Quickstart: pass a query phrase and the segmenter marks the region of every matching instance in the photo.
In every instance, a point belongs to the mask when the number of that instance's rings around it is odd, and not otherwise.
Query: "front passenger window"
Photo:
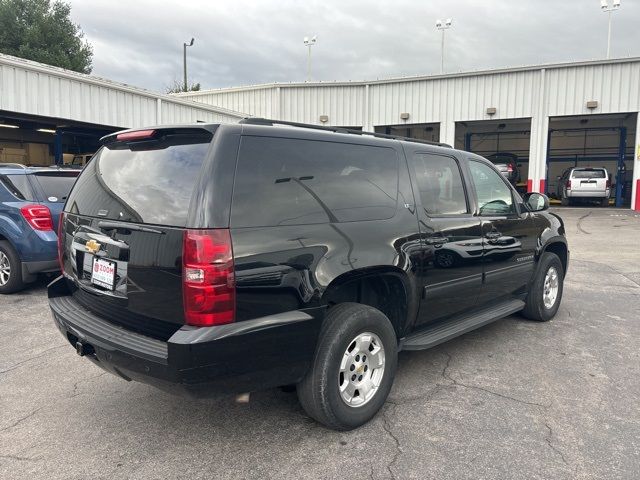
[[[483,163],[476,161],[470,161],[469,164],[471,176],[476,191],[479,210],[481,215],[489,216],[496,215],[506,215],[515,213],[515,210],[512,193],[499,173]]]

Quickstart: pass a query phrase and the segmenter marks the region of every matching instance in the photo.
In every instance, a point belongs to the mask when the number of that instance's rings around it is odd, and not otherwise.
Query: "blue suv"
[[[0,164],[0,294],[14,293],[23,288],[25,284],[35,280],[38,273],[59,271],[57,256],[57,229],[59,217],[67,197],[80,170],[55,167],[27,167],[17,164]]]

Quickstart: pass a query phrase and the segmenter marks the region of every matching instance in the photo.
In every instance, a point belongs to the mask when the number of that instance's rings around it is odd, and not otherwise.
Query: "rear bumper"
[[[61,270],[57,259],[54,260],[35,261],[29,262],[23,262],[22,265],[23,275],[23,279],[27,275],[40,273],[55,272]]]
[[[602,191],[587,191],[571,190],[566,192],[567,198],[609,198],[610,194],[610,190]]]
[[[102,368],[127,380],[136,380],[170,392],[202,397],[218,393],[232,393],[253,391],[298,382],[304,375],[312,360],[321,321],[307,312],[297,311],[226,325],[202,328],[182,327],[166,342],[130,331],[112,323],[88,310],[75,301],[64,279],[60,277],[49,285],[49,301],[55,324],[74,348],[80,342],[84,355]]]

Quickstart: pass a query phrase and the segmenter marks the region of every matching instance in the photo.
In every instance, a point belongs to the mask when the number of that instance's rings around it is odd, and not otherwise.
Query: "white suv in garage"
[[[558,189],[558,196],[560,197],[562,205],[568,205],[572,200],[579,199],[596,200],[600,201],[602,206],[608,206],[611,188],[611,178],[608,171],[604,168],[592,167],[577,167],[566,170],[559,180]]]

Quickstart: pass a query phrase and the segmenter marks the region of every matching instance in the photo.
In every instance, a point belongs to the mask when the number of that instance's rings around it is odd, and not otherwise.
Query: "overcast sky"
[[[315,35],[319,38],[312,51],[312,75],[314,80],[358,80],[438,73],[440,64],[440,35],[434,25],[436,19],[451,17],[454,25],[446,34],[445,70],[450,72],[566,61],[604,58],[606,53],[607,15],[601,12],[599,0],[368,0],[255,0],[191,0],[187,1],[151,0],[71,0],[73,20],[81,26],[94,49],[94,75],[157,91],[182,78],[182,43],[195,36],[195,45],[188,49],[189,78],[207,89],[261,83],[303,81],[306,75],[306,50],[302,37]],[[640,55],[640,0],[622,0],[622,8],[613,14],[612,57]]]

